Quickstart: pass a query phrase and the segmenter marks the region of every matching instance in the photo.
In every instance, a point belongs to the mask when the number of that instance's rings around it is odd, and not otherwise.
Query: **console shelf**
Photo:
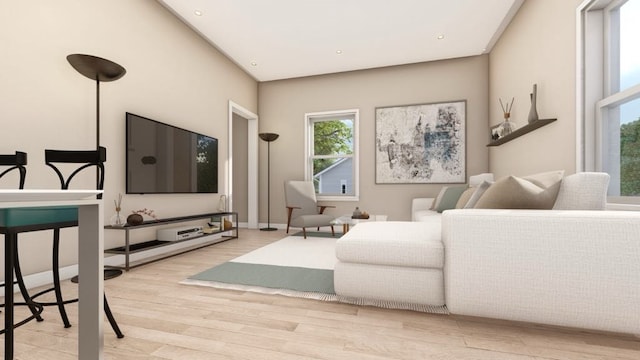
[[[124,246],[104,250],[109,254],[124,255],[125,259],[125,266],[105,266],[105,268],[114,268],[128,271],[132,268],[204,247],[228,240],[238,238],[238,216],[237,212],[218,212],[195,215],[184,216],[144,222],[138,225],[114,226],[104,226],[108,230],[118,230],[125,231],[125,242]],[[134,230],[151,227],[197,220],[210,219],[219,221],[222,218],[231,219],[232,224],[236,225],[231,228],[220,230],[202,235],[180,240],[173,241],[151,240],[133,244],[130,243],[130,232]],[[187,242],[207,237],[212,237],[211,241],[196,244],[162,254],[149,257],[149,258],[132,262],[129,257],[134,254],[175,244]],[[213,237],[219,234],[223,235],[219,237]]]

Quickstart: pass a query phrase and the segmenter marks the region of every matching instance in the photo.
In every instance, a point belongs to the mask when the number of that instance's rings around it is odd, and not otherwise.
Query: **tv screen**
[[[126,113],[126,194],[190,193],[218,193],[218,143],[217,139],[163,123],[130,113]]]

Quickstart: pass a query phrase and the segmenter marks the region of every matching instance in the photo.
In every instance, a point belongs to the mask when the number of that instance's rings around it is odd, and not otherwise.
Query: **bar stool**
[[[98,150],[83,151],[69,150],[45,150],[45,163],[54,170],[60,181],[61,189],[68,190],[71,181],[83,170],[95,167],[97,171],[96,185],[98,190],[102,190],[104,183],[104,163],[106,160],[106,149],[100,146]],[[64,300],[62,294],[60,283],[59,264],[60,229],[72,226],[77,226],[77,209],[75,209],[75,223],[70,224],[60,223],[60,226],[52,226],[53,232],[53,248],[52,259],[53,287],[34,294],[31,298],[35,299],[45,294],[53,291],[55,293],[56,301],[50,302],[42,302],[34,301],[38,304],[44,306],[57,306],[64,324],[65,328],[71,327],[65,308],[66,304],[77,302],[77,299]],[[109,307],[105,293],[104,298],[104,310],[111,327],[119,339],[124,337]],[[62,171],[53,163],[70,164],[82,164],[74,170],[65,178]],[[55,211],[50,211],[52,216],[58,216]],[[98,198],[103,197],[98,194]]]
[[[13,241],[13,248],[15,249],[14,264],[14,272],[17,279],[9,286],[3,283],[0,286],[5,287],[5,291],[13,291],[13,285],[18,284],[21,293],[26,302],[13,303],[15,305],[25,305],[29,307],[32,315],[14,325],[16,327],[23,325],[34,319],[41,321],[44,319],[39,315],[43,312],[43,307],[34,303],[29,296],[28,292],[24,283],[19,262],[17,235],[13,230],[13,226],[11,214],[3,212],[0,222],[0,227],[6,229],[5,237],[5,241]],[[19,175],[19,184],[18,189],[23,189],[24,187],[26,176],[27,154],[23,152],[16,151],[13,155],[0,155],[0,166],[10,166],[0,173],[0,179],[13,171],[18,171]],[[6,329],[1,329],[0,334],[4,333]],[[4,307],[4,304],[0,304],[0,307]]]

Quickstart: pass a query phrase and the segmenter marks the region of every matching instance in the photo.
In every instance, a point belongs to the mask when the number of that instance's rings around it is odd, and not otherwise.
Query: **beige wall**
[[[304,179],[304,113],[350,109],[360,109],[360,202],[335,202],[336,209],[332,209],[333,214],[350,213],[357,206],[373,214],[387,214],[391,220],[409,220],[411,199],[415,197],[435,196],[443,184],[425,185],[375,185],[375,107],[448,101],[467,99],[467,176],[488,170],[488,152],[485,146],[488,138],[488,55],[449,60],[305,78],[259,83],[259,95],[260,132],[274,132],[280,134],[280,138],[271,145],[271,223],[286,224],[283,182],[289,179]],[[266,143],[260,142],[260,222],[266,222]]]
[[[499,124],[503,118],[498,99],[515,99],[511,115],[518,127],[525,125],[530,107],[529,94],[532,90],[533,84],[537,84],[538,112],[540,118],[557,118],[557,121],[513,141],[490,150],[490,169],[499,177],[510,174],[523,175],[545,171],[562,169],[569,173],[575,172],[576,132],[576,92],[575,88],[576,76],[575,60],[576,46],[576,8],[583,0],[527,0],[522,6],[491,52],[489,64],[490,90],[489,104],[491,125]]]
[[[2,49],[0,60],[0,120],[2,135],[0,153],[11,153],[16,150],[27,151],[29,160],[26,188],[59,188],[54,172],[44,165],[44,149],[90,149],[95,146],[95,83],[76,72],[67,62],[66,55],[74,53],[85,53],[111,59],[128,69],[123,79],[101,85],[102,145],[108,148],[105,193],[105,217],[107,222],[114,212],[113,201],[119,193],[125,193],[125,112],[131,112],[219,138],[219,190],[224,192],[226,176],[228,100],[232,100],[251,111],[257,111],[257,83],[249,76],[178,20],[157,2],[145,0],[56,0],[26,0],[22,1],[2,1],[0,5],[0,42]],[[159,217],[195,214],[216,210],[219,195],[124,195],[123,212],[144,208],[154,209]],[[50,269],[50,239],[50,231],[21,236],[22,266],[27,273]],[[63,264],[75,263],[77,257],[74,237],[72,233],[68,240],[63,239]],[[2,183],[2,187],[9,188],[14,184]],[[106,237],[115,236],[108,230]],[[91,179],[84,186],[92,186]]]

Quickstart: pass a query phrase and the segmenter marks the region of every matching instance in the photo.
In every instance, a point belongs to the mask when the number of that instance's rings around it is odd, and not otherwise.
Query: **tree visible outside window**
[[[358,172],[357,165],[357,126],[358,110],[349,111],[314,113],[306,114],[307,128],[307,162],[306,178],[313,181],[319,198],[331,198],[335,200],[357,197],[358,184],[357,179]]]
[[[609,190],[609,202],[640,203],[640,48],[637,40],[640,36],[640,0],[593,0],[584,2],[579,9],[581,16],[581,39],[578,69],[583,69],[581,94],[577,94],[579,101],[584,100],[582,104],[582,140],[584,144],[581,155],[583,160],[581,171],[605,171],[611,175]]]

